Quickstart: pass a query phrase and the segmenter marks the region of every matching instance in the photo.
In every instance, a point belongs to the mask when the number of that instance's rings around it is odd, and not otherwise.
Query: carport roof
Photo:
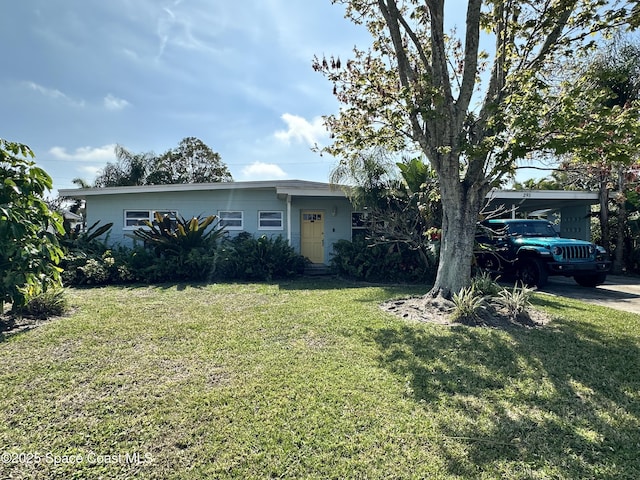
[[[544,190],[500,190],[494,189],[486,196],[489,203],[488,210],[492,210],[502,206],[509,210],[515,206],[520,210],[530,212],[535,210],[548,209],[554,210],[559,209],[577,206],[591,205],[598,203],[598,192],[586,191]]]

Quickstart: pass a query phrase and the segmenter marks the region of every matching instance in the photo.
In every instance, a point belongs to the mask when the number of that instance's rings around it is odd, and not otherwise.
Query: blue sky
[[[311,68],[313,54],[335,54],[347,59],[354,45],[367,46],[370,41],[367,31],[343,19],[343,7],[331,5],[330,0],[108,0],[23,0],[2,2],[0,9],[0,41],[3,65],[0,75],[0,137],[28,144],[35,151],[37,163],[54,178],[54,189],[74,187],[70,180],[78,176],[92,182],[97,171],[114,158],[113,148],[116,143],[134,152],[162,153],[187,136],[196,136],[220,154],[236,181],[291,178],[326,182],[336,160],[310,151],[312,143],[327,144],[328,137],[320,117],[337,111],[338,105],[331,92],[331,84]]]

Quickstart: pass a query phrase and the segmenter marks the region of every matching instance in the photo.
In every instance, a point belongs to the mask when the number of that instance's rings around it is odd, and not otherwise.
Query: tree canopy
[[[109,162],[95,180],[95,187],[195,183],[202,183],[232,181],[232,177],[227,167],[222,161],[221,156],[196,137],[185,137],[177,147],[169,150],[158,156],[151,152],[143,153],[133,153],[121,146],[116,147],[117,162],[113,163]]]
[[[60,270],[57,266],[63,255],[55,233],[64,233],[62,226],[62,218],[49,209],[44,199],[44,194],[53,187],[51,177],[31,160],[34,156],[30,148],[25,145],[0,139],[0,315],[3,311],[4,302],[11,302],[14,309],[18,309],[26,305],[30,298],[52,286],[61,286]]]
[[[449,297],[469,283],[476,222],[488,191],[514,170],[516,160],[539,147],[545,139],[539,135],[551,108],[562,108],[562,102],[553,100],[555,73],[564,60],[585,54],[596,45],[597,36],[627,23],[632,2],[595,0],[468,0],[462,33],[445,31],[445,0],[332,0],[346,6],[346,16],[354,22],[366,26],[373,39],[367,50],[355,48],[351,59],[316,57],[312,66],[332,82],[335,95],[343,106],[338,113],[325,119],[335,141],[324,150],[346,161],[364,149],[377,146],[393,151],[420,150],[437,173],[442,196],[443,231],[438,274],[431,294]],[[491,48],[481,49],[481,43],[492,42]]]

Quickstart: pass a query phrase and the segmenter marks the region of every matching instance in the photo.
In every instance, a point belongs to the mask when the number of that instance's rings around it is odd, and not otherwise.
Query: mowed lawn
[[[534,303],[556,317],[551,326],[541,329],[502,330],[462,327],[452,328],[406,321],[379,310],[382,300],[424,292],[417,288],[362,286],[324,279],[267,284],[234,284],[115,287],[68,291],[74,313],[29,331],[0,340],[0,478],[84,479],[149,478],[160,479],[251,478],[466,479],[470,478],[549,479],[640,479],[640,316],[549,296],[537,295]]]

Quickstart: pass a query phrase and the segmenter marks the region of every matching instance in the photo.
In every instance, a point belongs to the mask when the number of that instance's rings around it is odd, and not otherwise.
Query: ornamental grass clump
[[[473,284],[469,287],[465,287],[453,295],[452,300],[454,306],[451,315],[452,319],[457,322],[468,323],[476,323],[480,318],[480,313],[487,308],[487,297],[478,292]]]
[[[527,315],[527,309],[531,307],[530,300],[535,290],[534,288],[530,288],[522,283],[519,285],[516,283],[512,289],[505,288],[499,292],[495,299],[495,301],[505,309],[506,313],[511,320],[514,320],[524,315]]]
[[[488,272],[484,271],[481,273],[476,275],[472,280],[472,284],[475,290],[485,296],[495,297],[502,289],[502,288],[492,276]]]

